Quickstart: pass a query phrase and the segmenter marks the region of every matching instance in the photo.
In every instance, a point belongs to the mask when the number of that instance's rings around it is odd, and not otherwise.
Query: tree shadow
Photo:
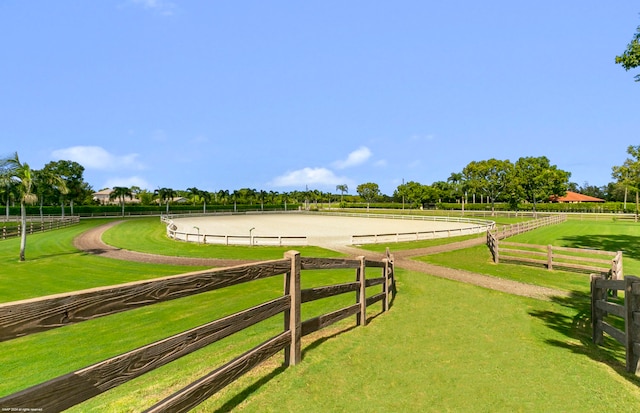
[[[216,413],[224,413],[234,411],[243,402],[263,386],[268,383],[286,370],[288,366],[283,364],[273,370],[267,374],[259,378],[250,385],[245,388],[226,402],[222,406],[215,410]],[[319,330],[311,335],[312,342],[303,347],[301,353],[301,359],[304,360],[306,354],[314,350],[326,342],[343,334],[351,331],[359,326],[354,325],[350,325],[336,330]],[[367,319],[371,320],[372,318]]]
[[[530,315],[543,321],[546,326],[566,336],[570,340],[562,340],[550,339],[544,340],[547,344],[568,350],[574,353],[589,357],[593,360],[607,365],[628,381],[640,387],[640,378],[626,371],[625,362],[625,347],[605,334],[603,346],[597,346],[592,340],[591,313],[591,301],[589,292],[571,291],[569,295],[564,297],[551,297],[553,302],[576,312],[574,316],[552,311],[529,311]]]
[[[622,251],[624,256],[636,259],[640,259],[640,236],[622,235],[594,235],[577,235],[558,238],[562,241],[569,247],[576,248],[584,248],[601,250],[614,252],[618,251]]]

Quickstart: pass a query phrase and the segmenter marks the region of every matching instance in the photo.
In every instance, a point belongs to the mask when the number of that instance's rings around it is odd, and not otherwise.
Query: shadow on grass
[[[564,313],[549,311],[530,311],[530,315],[543,321],[546,326],[566,336],[569,340],[546,339],[547,344],[568,350],[574,353],[589,357],[593,360],[605,364],[633,384],[640,385],[640,378],[626,371],[625,362],[625,347],[606,335],[603,346],[597,346],[592,340],[591,315],[591,306],[590,293],[572,291],[568,297],[553,297],[552,302],[574,311],[575,315],[571,316]]]
[[[619,251],[623,251],[624,256],[635,259],[640,259],[640,236],[620,235],[615,235],[584,235],[568,236],[560,238],[568,247],[577,248],[582,248],[595,249],[614,252]]]
[[[259,379],[229,400],[222,406],[214,411],[218,413],[229,412],[234,411],[237,407],[253,393],[286,370],[286,366],[282,365]]]
[[[282,373],[287,369],[287,365],[281,365],[273,370],[269,373],[261,377],[252,384],[245,388],[239,393],[229,400],[222,406],[216,410],[216,413],[222,413],[234,411],[243,402],[264,385]],[[326,335],[322,335],[323,329],[315,333],[321,336],[302,348],[301,357],[304,362],[305,355],[329,340],[351,331],[358,327],[355,325],[351,325],[335,330],[325,330]],[[369,321],[378,316],[378,314],[368,319]]]

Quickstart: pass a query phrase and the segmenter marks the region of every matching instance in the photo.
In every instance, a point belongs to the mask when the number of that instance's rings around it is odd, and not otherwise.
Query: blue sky
[[[336,185],[346,184],[352,194],[359,183],[374,182],[389,196],[403,180],[430,184],[462,170],[470,161],[494,158],[516,160],[522,156],[547,156],[553,164],[572,173],[571,181],[602,186],[611,181],[611,167],[625,161],[627,145],[640,145],[638,121],[640,84],[633,81],[634,71],[625,72],[613,59],[625,49],[640,22],[638,1],[554,0],[526,1],[408,1],[255,1],[103,0],[97,1],[1,0],[0,5],[0,135],[3,156],[17,151],[22,161],[37,169],[52,160],[74,159],[85,167],[85,179],[95,189],[136,185],[147,189],[196,187],[211,191],[246,188],[282,191],[313,189],[335,192]]]

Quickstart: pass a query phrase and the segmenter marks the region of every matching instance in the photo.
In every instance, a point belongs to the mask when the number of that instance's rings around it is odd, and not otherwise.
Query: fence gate
[[[598,275],[591,275],[591,301],[593,340],[597,345],[604,345],[604,333],[606,333],[624,346],[626,351],[626,370],[640,377],[640,278],[632,276],[627,276],[622,280],[605,279]],[[616,317],[624,319],[624,332],[611,324],[611,317]],[[609,297],[614,299],[618,290],[624,290],[624,303],[609,301]]]

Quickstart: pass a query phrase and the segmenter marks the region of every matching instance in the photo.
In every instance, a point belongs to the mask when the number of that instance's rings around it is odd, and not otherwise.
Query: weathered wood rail
[[[356,314],[356,325],[365,325],[367,320],[367,306],[382,301],[382,311],[388,311],[396,293],[393,260],[391,255],[380,261],[366,260],[363,256],[356,259],[301,257],[297,251],[289,251],[283,259],[232,267],[208,270],[150,280],[0,304],[0,342],[166,301],[279,275],[284,275],[284,291],[282,296],[236,313],[67,374],[1,398],[0,410],[17,409],[23,406],[49,411],[62,411],[172,361],[276,315],[283,314],[284,328],[271,338],[206,375],[148,409],[149,412],[180,412],[189,410],[265,360],[284,349],[284,365],[295,365],[301,361],[301,337]],[[301,290],[301,271],[315,269],[355,269],[355,281],[346,283]],[[303,303],[337,295],[356,292],[355,304],[307,320],[301,321],[301,307]],[[381,270],[381,276],[367,278],[366,269],[377,268]],[[381,285],[380,292],[367,297],[367,287]]]
[[[498,240],[513,236],[546,226],[558,224],[567,221],[567,214],[558,214],[556,215],[552,215],[528,221],[519,222],[509,225],[497,226],[493,229],[487,232],[488,236],[490,235],[497,240]]]
[[[27,234],[29,234],[62,228],[79,223],[79,216],[70,216],[62,218],[60,217],[53,217],[49,216],[41,219],[40,217],[35,218],[31,217],[28,219],[26,227]],[[18,216],[17,220],[18,224],[10,226],[6,225],[3,225],[1,231],[1,239],[6,239],[21,236],[21,225]]]
[[[640,278],[633,276],[628,276],[620,280],[609,280],[594,274],[591,278],[591,302],[593,342],[599,345],[604,345],[604,333],[606,333],[624,346],[626,354],[626,370],[640,377]],[[611,317],[616,317],[624,320],[624,331],[613,326]],[[624,303],[621,304],[616,293],[620,290],[624,290]]]
[[[492,255],[495,264],[505,261],[519,262],[543,266],[550,270],[557,266],[565,269],[589,272],[608,273],[610,278],[617,279],[623,279],[623,260],[621,251],[613,252],[589,249],[558,247],[549,245],[545,246],[540,245],[500,241],[500,240],[545,226],[557,224],[567,221],[566,214],[550,216],[526,222],[503,226],[502,231],[497,226],[495,230],[487,231],[486,243]],[[593,256],[610,256],[612,258],[606,259]],[[592,264],[585,266],[584,261]]]
[[[543,245],[498,241],[493,238],[490,242],[494,262],[498,263],[502,261],[519,262],[545,267],[549,270],[558,269],[586,272],[606,273],[611,279],[623,279],[623,256],[621,251],[615,252],[587,249],[563,247],[548,245]]]

